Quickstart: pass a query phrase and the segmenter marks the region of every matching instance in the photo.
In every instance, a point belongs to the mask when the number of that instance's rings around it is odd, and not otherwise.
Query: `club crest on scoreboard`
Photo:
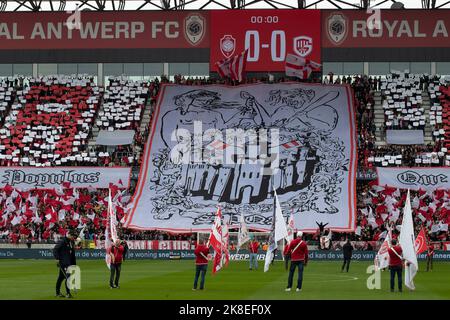
[[[293,48],[295,53],[301,57],[305,57],[309,55],[312,51],[313,47],[313,40],[311,37],[305,36],[298,36],[293,39],[293,44],[294,42]]]
[[[231,57],[235,51],[236,45],[236,39],[231,35],[224,35],[220,40],[220,49],[223,55],[227,58]]]
[[[326,21],[326,25],[327,35],[331,42],[332,42],[336,45],[340,45],[347,37],[348,31],[348,19],[344,15],[340,14],[333,14],[328,17]]]
[[[188,41],[194,46],[198,44],[203,39],[205,32],[205,27],[206,21],[204,17],[198,14],[192,14],[185,18],[185,36]]]

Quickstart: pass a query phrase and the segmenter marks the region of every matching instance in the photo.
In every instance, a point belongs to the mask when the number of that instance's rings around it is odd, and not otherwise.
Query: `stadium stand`
[[[148,135],[161,82],[168,82],[167,78],[148,82],[135,82],[122,78],[111,78],[106,90],[93,84],[90,77],[53,76],[29,80],[29,87],[14,80],[3,81],[0,90],[1,120],[5,122],[1,129],[0,159],[2,165],[31,165],[40,166],[53,165],[84,164],[87,156],[91,162],[101,166],[130,166],[139,170],[143,148]],[[340,84],[347,83],[353,87],[356,111],[359,171],[370,170],[377,166],[418,166],[449,165],[450,126],[448,108],[450,104],[448,84],[443,78],[428,79],[420,75],[412,75],[411,79],[401,78],[401,74],[393,74],[392,79],[385,80],[364,76],[335,78],[331,74],[324,82]],[[31,200],[23,201],[29,194],[6,187],[0,194],[0,238],[12,243],[23,242],[30,237],[37,241],[53,241],[69,229],[85,229],[85,239],[103,239],[105,226],[107,190],[68,189],[53,191],[31,191]],[[351,239],[365,241],[378,241],[386,236],[387,229],[401,223],[399,208],[403,207],[406,194],[399,190],[378,186],[374,182],[360,181],[358,185],[358,203],[357,232]],[[420,121],[429,121],[435,136],[429,145],[397,146],[377,143],[380,137],[377,133],[376,118],[377,97],[384,96],[388,106],[401,100],[393,94],[393,88],[404,90],[405,106],[395,114],[400,128],[411,129],[421,126]],[[412,192],[413,212],[417,227],[426,226],[432,240],[450,240],[448,229],[450,218],[450,194],[446,191],[438,190],[432,194],[424,191]],[[133,145],[119,146],[111,150],[93,143],[99,129],[111,130],[130,129],[136,131]],[[124,230],[123,237],[127,239],[192,239],[193,234],[176,235],[153,231],[144,232]],[[123,218],[123,213],[134,190],[135,180],[130,189],[122,192],[116,200],[119,207],[118,221]],[[190,79],[179,76],[174,79],[175,83],[197,85],[214,83],[212,79]],[[420,106],[421,97],[429,94],[431,104],[429,120]],[[320,231],[308,236],[314,240],[319,240]],[[332,239],[339,240],[347,235],[335,233]],[[25,212],[20,218],[12,212],[21,209]],[[246,81],[250,83],[268,80],[251,78]],[[48,158],[50,154],[58,155],[52,163]],[[404,114],[411,114],[410,120],[404,121]],[[408,105],[414,96],[415,103]],[[41,149],[44,140],[47,147]]]
[[[86,152],[87,142],[90,136],[93,121],[96,115],[99,104],[100,89],[93,84],[92,78],[87,77],[48,76],[39,78],[33,78],[29,80],[30,85],[17,92],[17,102],[12,105],[11,112],[5,119],[6,123],[0,131],[0,143],[2,147],[0,151],[0,159],[3,165],[27,165],[41,167],[54,165],[64,165],[77,162],[96,162],[97,158],[93,155]]]
[[[433,140],[435,141],[438,151],[439,158],[443,158],[446,166],[450,166],[450,156],[449,149],[450,145],[449,141],[450,133],[449,135],[450,129],[448,120],[449,116],[448,112],[450,104],[450,94],[448,84],[446,87],[444,79],[436,80],[429,84],[428,90],[430,97],[431,104],[430,115],[430,124],[433,129]]]
[[[0,127],[3,126],[5,119],[8,115],[10,112],[11,106],[14,101],[16,93],[13,87],[9,85],[8,80],[2,80],[0,83]]]
[[[421,75],[415,74],[409,74],[409,72],[399,72],[387,75],[385,80],[381,83],[381,89],[383,100],[383,108],[385,111],[385,120],[386,128],[391,129],[419,129],[423,130],[425,126],[425,118],[422,96],[422,92],[423,84]]]
[[[395,237],[399,234],[399,230],[395,227],[401,224],[400,212],[404,206],[406,198],[406,190],[404,191],[394,188],[378,186],[372,182],[361,187],[358,208],[356,239],[361,240],[372,240],[377,241],[386,237],[388,228],[393,229],[393,236]],[[448,190],[437,190],[434,192],[428,192],[421,190],[417,192],[411,190],[411,202],[416,229],[417,233],[423,225],[429,232],[430,240],[444,240],[448,239],[448,225],[450,222],[450,211],[447,209],[450,205],[449,195]]]
[[[97,120],[97,126],[101,129],[110,131],[127,129],[136,130],[141,122],[141,118],[149,97],[149,88],[147,82],[139,81],[131,81],[121,77],[110,77],[109,80],[110,85],[106,89],[103,99],[103,104],[102,109],[99,113]]]

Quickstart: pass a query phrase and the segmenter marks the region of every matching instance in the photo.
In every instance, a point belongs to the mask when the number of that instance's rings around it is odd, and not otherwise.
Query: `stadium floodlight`
[[[59,6],[58,11],[65,11],[66,2],[65,0],[61,0]]]
[[[96,2],[98,9],[98,11],[103,11],[105,9],[106,1],[97,0],[94,2]]]
[[[124,10],[125,6],[125,0],[120,0],[119,3],[118,10],[120,11]]]
[[[36,12],[40,10],[41,5],[41,1],[37,2],[39,1],[32,1],[30,0],[29,3],[30,7],[31,5],[32,11]]]
[[[436,7],[436,0],[422,0],[422,8],[427,9],[435,9]]]
[[[404,4],[401,2],[395,2],[391,5],[391,9],[405,9]]]
[[[236,4],[236,0],[230,0],[230,8],[233,9],[240,9],[244,8],[246,4],[245,1],[246,0],[237,0],[237,2]]]
[[[165,10],[169,10],[170,8],[170,0],[160,0],[161,4],[161,5]]]
[[[361,0],[360,3],[360,5],[362,9],[366,9],[370,7],[370,0]]]

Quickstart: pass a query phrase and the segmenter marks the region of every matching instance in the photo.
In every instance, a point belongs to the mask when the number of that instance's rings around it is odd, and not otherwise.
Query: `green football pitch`
[[[349,273],[340,273],[340,262],[322,261],[311,261],[305,269],[303,288],[303,292],[285,292],[288,274],[284,269],[284,263],[277,260],[267,273],[263,272],[263,261],[256,272],[248,270],[248,263],[231,261],[229,266],[213,276],[211,272],[211,263],[208,269],[205,290],[192,291],[195,266],[193,261],[184,260],[178,261],[157,261],[153,260],[127,261],[123,264],[120,289],[110,289],[108,285],[109,272],[103,260],[79,260],[78,264],[81,269],[81,289],[77,292],[75,299],[191,299],[207,300],[212,299],[435,299],[450,299],[450,263],[446,262],[435,263],[433,272],[424,272],[425,266],[422,261],[419,266],[419,272],[415,279],[416,289],[413,293],[405,289],[403,293],[396,292],[391,293],[389,289],[389,272],[381,272],[381,289],[369,290],[366,285],[369,275],[365,272],[370,263],[353,261]],[[55,299],[54,294],[57,271],[56,262],[47,260],[0,260],[0,299]]]

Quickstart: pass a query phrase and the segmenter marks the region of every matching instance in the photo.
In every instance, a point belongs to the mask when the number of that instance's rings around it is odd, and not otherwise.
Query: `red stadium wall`
[[[4,63],[90,63],[195,62],[209,63],[211,72],[217,71],[213,63],[228,56],[240,53],[248,46],[250,52],[247,70],[251,72],[284,72],[284,58],[289,53],[296,53],[317,62],[374,61],[449,61],[450,53],[450,10],[380,10],[381,29],[371,30],[366,26],[371,14],[356,10],[270,10],[223,10],[201,11],[125,11],[118,14],[114,12],[80,12],[81,28],[71,30],[64,25],[70,15],[64,12],[53,13],[47,12],[34,13],[24,12],[0,13],[0,60]]]

